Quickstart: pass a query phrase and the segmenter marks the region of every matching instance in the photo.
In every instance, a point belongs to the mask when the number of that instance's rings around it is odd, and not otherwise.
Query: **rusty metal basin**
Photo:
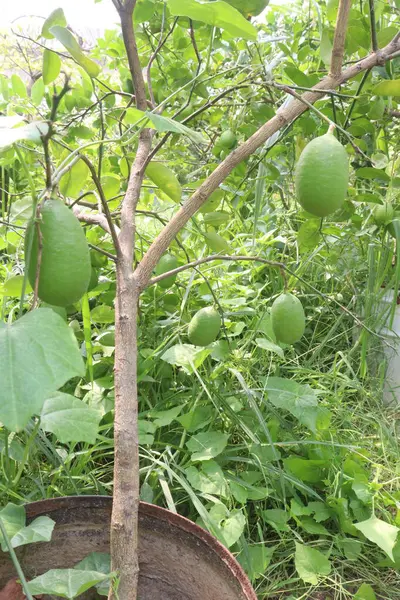
[[[206,531],[189,520],[157,506],[141,502],[139,514],[139,557],[140,563],[139,600],[258,600],[246,575],[231,553]],[[109,552],[109,527],[111,514],[112,498],[101,496],[79,496],[52,499],[26,504],[27,521],[46,514],[55,521],[56,525],[50,542],[31,544],[16,550],[28,580],[53,568],[71,568],[91,552]],[[0,589],[16,574],[8,555],[0,551]]]

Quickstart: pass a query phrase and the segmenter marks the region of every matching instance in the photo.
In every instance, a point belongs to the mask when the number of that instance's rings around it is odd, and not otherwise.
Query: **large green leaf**
[[[0,324],[0,420],[11,430],[18,431],[25,427],[31,416],[40,413],[45,399],[53,393],[71,377],[84,374],[84,366],[74,334],[61,317],[50,308],[41,308],[27,314],[11,325]]]
[[[400,78],[395,80],[390,80],[382,81],[376,85],[373,91],[374,94],[380,96],[400,96]]]
[[[221,453],[225,448],[229,437],[227,434],[217,431],[206,431],[208,432],[203,432],[191,437],[189,441],[186,444],[189,450],[192,454],[192,462],[201,461],[205,461],[215,457]]]
[[[374,514],[370,518],[364,521],[353,524],[357,529],[362,532],[367,539],[374,543],[386,553],[393,562],[394,560],[393,553],[393,549],[396,543],[398,532],[399,534],[400,529],[397,527],[379,519]]]
[[[315,430],[318,416],[318,402],[315,394],[311,387],[299,384],[293,380],[286,379],[278,377],[269,377],[266,386],[266,390],[268,394],[268,399],[275,407],[287,410],[302,423],[314,431]]]
[[[303,581],[317,586],[320,577],[324,577],[329,575],[331,571],[331,564],[324,554],[318,550],[308,546],[300,544],[296,542],[295,563],[296,570]]]
[[[194,369],[198,369],[211,352],[211,349],[201,348],[188,344],[178,344],[169,348],[160,358],[172,365],[181,367],[188,372],[193,372]]]
[[[79,193],[84,185],[89,175],[89,169],[85,162],[81,160],[79,160],[61,177],[59,186],[61,194],[65,196],[72,197],[76,197]]]
[[[45,85],[52,83],[58,76],[60,72],[61,66],[61,61],[58,55],[54,52],[48,49],[45,49],[43,55],[43,81]]]
[[[4,509],[0,511],[0,518],[13,548],[32,543],[50,541],[55,524],[53,520],[46,516],[40,516],[27,526],[25,525],[26,519],[26,515],[24,507],[9,503]],[[7,551],[7,545],[0,532],[0,537],[1,547],[3,551]]]
[[[165,117],[151,112],[147,112],[142,114],[144,114],[148,116],[157,130],[161,132],[165,132],[167,131],[172,132],[186,136],[194,142],[200,144],[206,144],[209,142],[203,136],[203,135],[188,127],[168,117]]]
[[[51,27],[49,30],[51,34],[55,36],[60,43],[64,46],[80,66],[87,72],[90,77],[97,77],[100,72],[100,68],[98,64],[86,56],[82,51],[77,41],[70,31],[64,27],[57,25]]]
[[[38,121],[32,121],[32,122],[24,126],[13,128],[4,127],[0,128],[0,150],[8,147],[15,143],[23,140],[37,143],[41,143],[41,136],[48,134],[49,127],[46,122]]]
[[[33,596],[44,594],[59,596],[65,598],[72,599],[99,583],[105,580],[109,579],[109,575],[94,571],[67,569],[54,569],[30,581],[28,585],[29,590]]]
[[[224,29],[233,36],[249,40],[256,40],[257,36],[257,32],[254,26],[241,15],[240,12],[225,2],[219,0],[212,2],[197,0],[168,0],[168,8],[173,16],[185,16],[198,21]]]
[[[49,16],[45,21],[42,28],[41,35],[47,39],[53,39],[54,35],[50,32],[50,28],[54,26],[58,26],[65,27],[67,26],[67,22],[62,8],[58,8],[53,10]]]
[[[100,411],[90,407],[84,402],[68,394],[57,392],[45,401],[41,414],[41,425],[42,429],[55,434],[62,443],[75,442],[83,442],[94,443],[97,436],[99,423],[102,416]]]

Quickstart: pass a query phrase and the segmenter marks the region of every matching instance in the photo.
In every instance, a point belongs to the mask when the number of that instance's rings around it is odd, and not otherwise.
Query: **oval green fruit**
[[[207,307],[201,309],[195,314],[190,322],[188,332],[188,336],[191,343],[197,346],[206,346],[215,341],[219,333],[221,325],[221,318],[219,312],[212,307]]]
[[[164,254],[161,258],[156,267],[155,271],[157,276],[177,268],[179,266],[176,257],[170,254]],[[171,287],[175,282],[177,275],[174,275],[162,280],[158,283],[159,287],[163,289],[167,289]]]
[[[271,322],[274,333],[278,341],[287,344],[292,344],[300,340],[305,330],[305,314],[300,300],[291,293],[282,293],[274,302],[271,309]]]
[[[216,143],[216,146],[221,147],[219,148],[231,149],[237,144],[237,138],[233,131],[228,129],[224,131],[218,139]]]
[[[345,148],[336,139],[332,133],[328,133],[311,141],[304,149],[296,166],[295,178],[296,194],[299,202],[306,211],[318,217],[324,217],[334,212],[342,206],[346,197],[349,173],[348,157]]]
[[[148,178],[164,193],[175,202],[180,202],[182,194],[182,188],[176,176],[171,169],[162,163],[153,161],[148,164],[145,172]]]
[[[68,306],[78,301],[87,291],[91,275],[91,267],[89,249],[83,230],[73,212],[69,209],[58,199],[50,199],[45,202],[42,208],[40,226],[42,241],[42,257],[40,271],[38,294],[40,299],[56,306]],[[33,289],[35,284],[38,249],[38,234],[36,225],[31,221],[28,226],[26,235],[25,254],[32,240],[32,246],[30,260],[27,266],[29,280]]]
[[[393,220],[394,216],[394,210],[392,204],[386,201],[383,205],[378,205],[374,207],[373,214],[374,219],[377,225],[386,225]]]

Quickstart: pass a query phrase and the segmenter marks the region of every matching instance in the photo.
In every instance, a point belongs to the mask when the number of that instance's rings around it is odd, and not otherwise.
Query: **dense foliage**
[[[387,317],[382,288],[399,290],[400,262],[396,260],[396,211],[400,211],[399,107],[400,101],[400,58],[361,74],[324,98],[237,167],[172,243],[168,268],[159,267],[154,275],[213,254],[258,257],[274,263],[217,260],[199,265],[142,292],[139,317],[139,378],[142,499],[170,508],[204,525],[238,556],[261,598],[400,598],[400,540],[395,542],[400,523],[398,408],[382,406],[384,374],[382,327]],[[73,156],[85,155],[94,167],[116,227],[140,128],[147,124],[155,130],[153,147],[158,149],[146,177],[138,207],[135,258],[137,263],[168,219],[232,149],[258,130],[291,95],[314,86],[329,69],[337,1],[271,6],[255,24],[257,39],[245,17],[216,28],[199,12],[180,17],[185,1],[138,0],[134,15],[141,65],[146,71],[148,91],[158,109],[144,114],[132,106],[133,86],[119,29],[106,30],[89,53],[74,46],[60,12],[36,41],[16,31],[3,62],[7,72],[0,77],[0,110],[4,116],[39,122],[55,117],[46,148],[34,128],[22,135],[19,127],[9,128],[0,159],[0,290],[3,322],[18,324],[18,317],[31,320],[31,338],[19,340],[18,353],[1,353],[2,404],[15,397],[5,370],[28,372],[40,346],[51,357],[72,342],[62,327],[53,343],[46,328],[53,315],[49,307],[42,321],[29,312],[34,295],[25,278],[24,235],[34,199],[46,188],[46,164],[58,183],[54,194],[71,206],[84,226],[94,271],[92,283],[80,302],[57,309],[78,341],[85,368],[75,356],[75,364],[45,384],[47,373],[39,373],[29,399],[26,388],[0,415],[1,503],[21,502],[68,494],[112,494],[113,453],[113,383],[115,270],[111,235],[90,218],[104,212],[89,166],[80,158],[64,173]],[[349,190],[343,208],[321,220],[303,211],[295,198],[294,167],[306,143],[328,131],[327,119],[337,124],[336,135],[350,158]],[[286,288],[301,300],[307,321],[304,335],[293,346],[280,343],[274,335],[269,314],[273,302]],[[369,3],[364,0],[351,8],[345,58],[350,63],[369,53],[371,44]],[[188,325],[197,311],[215,305],[223,322],[217,341],[202,348],[188,340]],[[398,32],[400,3],[396,0],[375,4],[378,44],[384,47]],[[57,420],[57,397],[70,412],[68,421]],[[19,67],[8,77],[10,54]],[[43,386],[48,397],[40,399],[36,386]],[[75,413],[85,411],[85,421]]]

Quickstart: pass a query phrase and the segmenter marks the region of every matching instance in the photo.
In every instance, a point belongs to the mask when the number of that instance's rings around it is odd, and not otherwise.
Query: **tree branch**
[[[247,158],[262,145],[275,133],[307,110],[307,106],[299,100],[294,100],[284,108],[280,108],[274,117],[265,124],[245,142],[232,152],[213,172],[184,204],[158,236],[148,250],[136,270],[135,274],[141,290],[146,286],[158,261],[180,229],[185,226],[188,221],[238,164]],[[335,88],[364,71],[389,59],[392,54],[400,49],[400,42],[395,37],[386,47],[377,53],[372,54],[347,68],[346,70],[336,77],[329,75],[322,79],[313,89],[314,91],[305,93],[302,97],[309,102],[313,103],[324,95],[322,90]]]
[[[92,214],[84,212],[80,209],[78,205],[74,205],[71,209],[80,222],[84,222],[88,224],[100,226],[104,231],[111,235],[111,231],[107,220],[105,215],[96,214]]]
[[[123,38],[127,54],[128,62],[133,82],[136,99],[136,107],[141,110],[146,111],[147,107],[146,89],[141,66],[132,22],[133,12],[137,0],[127,0],[123,6],[117,8],[120,18]]]
[[[342,69],[345,42],[348,18],[351,5],[351,0],[340,0],[335,30],[330,69],[330,75],[336,78],[340,76]]]

